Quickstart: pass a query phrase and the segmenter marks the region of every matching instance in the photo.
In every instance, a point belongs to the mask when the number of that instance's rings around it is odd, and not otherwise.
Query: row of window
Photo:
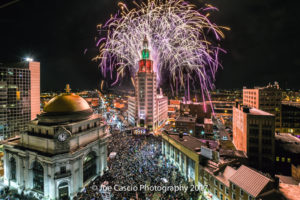
[[[284,162],[290,163],[291,162],[291,158],[281,157],[281,160],[280,157],[277,156],[276,159],[277,162],[281,162],[279,161]]]

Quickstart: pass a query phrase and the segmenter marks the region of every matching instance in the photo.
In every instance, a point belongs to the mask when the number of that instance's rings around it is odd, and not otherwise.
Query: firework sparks
[[[213,87],[216,72],[220,66],[218,59],[219,52],[223,50],[216,43],[224,37],[221,29],[226,27],[221,27],[211,22],[208,18],[210,12],[217,9],[209,5],[204,8],[197,10],[195,6],[183,0],[148,0],[148,2],[140,4],[134,3],[136,7],[130,10],[125,3],[119,3],[120,11],[114,15],[103,25],[98,25],[100,35],[107,34],[96,42],[100,50],[100,54],[95,58],[100,60],[101,71],[106,78],[108,73],[112,79],[114,73],[117,73],[117,80],[112,84],[116,84],[118,80],[129,73],[133,78],[138,70],[138,62],[141,58],[142,42],[145,36],[148,38],[153,62],[154,60],[154,70],[157,74],[158,84],[162,79],[169,80],[173,94],[175,89],[177,93],[180,87],[188,90],[185,100],[190,98],[190,84],[199,86],[203,96],[203,100],[210,99],[209,92]]]

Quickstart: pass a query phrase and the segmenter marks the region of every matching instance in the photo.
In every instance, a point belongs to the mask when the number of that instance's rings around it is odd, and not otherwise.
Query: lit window
[[[278,157],[276,157],[276,161],[279,162],[280,160],[280,158]]]
[[[281,160],[283,162],[285,162],[285,157],[282,157]]]
[[[290,163],[291,162],[291,158],[287,158],[287,162]]]

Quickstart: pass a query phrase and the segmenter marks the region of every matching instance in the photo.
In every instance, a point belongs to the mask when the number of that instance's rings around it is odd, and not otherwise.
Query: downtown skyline
[[[97,62],[91,61],[98,53],[95,43],[95,38],[97,34],[97,25],[106,21],[111,13],[115,13],[117,9],[116,2],[91,0],[84,4],[79,1],[73,1],[71,5],[67,2],[51,1],[40,2],[33,0],[21,1],[1,9],[1,18],[0,23],[3,28],[2,36],[0,40],[3,46],[0,53],[0,63],[19,62],[25,57],[30,56],[41,63],[41,87],[43,91],[61,89],[66,83],[70,83],[74,88],[83,89],[90,89],[98,87],[102,79]],[[217,24],[230,27],[231,31],[224,31],[226,37],[220,44],[228,53],[220,55],[220,60],[223,67],[218,70],[215,84],[217,89],[241,88],[245,86],[250,87],[266,85],[270,82],[278,81],[282,88],[300,89],[300,85],[297,81],[297,68],[300,64],[296,50],[300,40],[296,38],[298,30],[291,28],[296,20],[297,13],[292,11],[297,7],[290,3],[282,5],[279,1],[269,1],[263,2],[257,1],[245,2],[231,1],[227,3],[215,0],[210,3],[220,10],[212,14],[212,18]],[[125,80],[121,84],[129,85],[129,81]],[[201,5],[198,1],[190,1],[194,3]]]

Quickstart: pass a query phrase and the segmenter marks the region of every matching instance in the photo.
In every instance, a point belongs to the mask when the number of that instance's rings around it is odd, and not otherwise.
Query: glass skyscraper
[[[40,62],[21,62],[17,64],[10,64],[0,65],[0,141],[18,135],[26,130],[27,123],[39,113],[40,109]]]

